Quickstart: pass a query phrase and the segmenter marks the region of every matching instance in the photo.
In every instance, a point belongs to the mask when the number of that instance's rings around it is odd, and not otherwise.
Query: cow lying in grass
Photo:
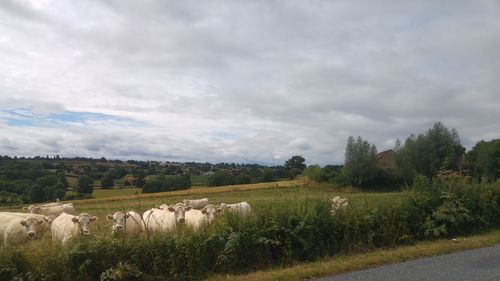
[[[221,203],[220,206],[223,210],[228,212],[244,216],[249,215],[251,212],[251,206],[246,202],[241,202],[239,203],[231,204]]]
[[[331,213],[333,215],[335,215],[336,211],[340,209],[344,209],[348,207],[349,206],[349,202],[347,198],[342,198],[339,196],[335,196],[334,198],[330,199],[331,204],[332,202]]]

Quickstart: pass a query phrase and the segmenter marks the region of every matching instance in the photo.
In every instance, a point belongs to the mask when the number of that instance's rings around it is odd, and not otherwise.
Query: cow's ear
[[[201,210],[202,215],[203,214],[207,214],[207,210],[205,208]]]
[[[78,223],[79,219],[78,221],[78,217],[74,216],[73,216],[71,220],[72,220],[73,223]]]
[[[105,217],[109,220],[112,220],[113,218],[113,216],[112,215],[108,215]]]
[[[90,221],[93,222],[99,219],[97,218],[99,217],[93,216],[91,218],[90,216]]]
[[[170,212],[175,212],[175,208],[173,206],[169,206],[168,209]]]
[[[215,210],[218,212],[222,212],[223,211],[222,208],[220,208],[220,207]]]
[[[52,215],[48,215],[50,216],[47,216],[44,218],[49,224],[53,222],[56,217],[57,216]]]
[[[185,211],[188,211],[192,209],[192,206],[189,205],[185,207]]]
[[[20,220],[20,224],[23,226],[26,226],[27,223],[26,220],[22,220],[21,222]]]
[[[129,213],[125,213],[125,218],[129,218],[130,216],[130,214]]]

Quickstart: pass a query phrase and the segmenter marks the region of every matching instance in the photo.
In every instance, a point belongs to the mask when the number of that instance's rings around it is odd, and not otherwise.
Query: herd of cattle
[[[99,219],[86,213],[76,214],[73,203],[65,204],[58,201],[54,203],[39,205],[33,205],[23,208],[28,213],[10,212],[0,212],[0,235],[3,245],[18,245],[41,237],[50,229],[53,242],[64,245],[73,237],[90,234],[89,225]],[[164,204],[152,208],[144,212],[142,216],[135,211],[117,212],[105,217],[112,222],[111,234],[128,234],[135,235],[145,232],[149,233],[155,231],[173,231],[178,224],[184,224],[197,230],[203,225],[211,224],[218,213],[228,212],[243,216],[251,214],[251,206],[246,202],[216,205],[210,204],[207,198],[193,200],[185,200],[181,203],[170,205]]]
[[[8,212],[0,212],[0,238],[3,245],[18,245],[41,237],[50,229],[53,242],[65,245],[70,239],[79,235],[90,235],[89,225],[99,219],[86,213],[76,214],[73,203],[64,204],[58,200],[58,202],[40,205],[33,205],[23,208],[28,213]],[[145,211],[142,216],[135,211],[117,212],[105,217],[112,222],[111,234],[139,235],[141,233],[149,233],[157,231],[173,231],[180,223],[197,230],[204,225],[211,224],[219,213],[227,212],[247,217],[251,212],[251,206],[246,202],[231,204],[222,203],[218,205],[209,204],[208,198],[192,200],[186,200],[172,205],[162,204]],[[337,210],[348,207],[349,203],[347,199],[336,196],[331,199],[331,214],[335,215]]]

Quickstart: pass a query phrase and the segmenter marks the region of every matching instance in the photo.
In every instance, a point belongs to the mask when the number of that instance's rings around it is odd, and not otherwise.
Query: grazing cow
[[[51,215],[58,216],[64,212],[65,213],[70,214],[74,214],[75,212],[74,208],[73,203],[63,204],[53,203],[49,203],[55,205],[49,205],[51,206],[43,205],[32,205],[28,207],[26,207],[22,208],[26,210],[30,213],[35,214],[40,214],[48,216]]]
[[[192,227],[196,230],[197,229],[203,225],[207,225],[212,223],[215,218],[216,214],[222,212],[222,209],[211,204],[204,206],[201,210],[192,210],[191,212],[187,213],[186,214],[186,224],[191,227]]]
[[[129,211],[125,213],[121,212],[116,212],[112,215],[107,215],[107,219],[113,221],[112,230],[112,234],[119,233],[132,234],[137,234],[143,231],[143,226],[142,219],[140,215],[134,211]]]
[[[204,207],[209,204],[208,198],[204,198],[200,199],[193,199],[187,200],[189,199],[184,199],[183,202],[185,205],[189,205],[193,207],[193,209],[201,210]]]
[[[64,245],[72,238],[81,234],[86,235],[90,235],[89,225],[98,219],[96,216],[91,216],[87,213],[81,213],[80,215],[76,216],[65,213],[63,213],[53,220],[51,228],[52,236],[53,241]]]
[[[187,206],[182,203],[176,203],[178,204],[168,206],[164,209],[158,208],[154,208],[145,212],[143,215],[144,225],[145,229],[150,230],[174,230],[177,223],[185,223],[185,214],[189,213],[192,208],[191,206]],[[166,207],[162,204],[163,205],[159,207]]]
[[[3,212],[0,215],[0,239],[4,245],[16,245],[24,243],[31,239],[34,239],[38,237],[42,237],[45,232],[50,226],[50,220],[47,216],[29,214],[21,215],[23,213],[13,213],[5,214],[8,212]]]
[[[251,212],[251,206],[246,202],[242,202],[238,203],[232,204],[221,203],[220,206],[224,211],[228,211],[228,212],[244,216],[249,215]]]
[[[336,196],[333,198],[329,200],[332,202],[332,206],[331,213],[333,215],[335,215],[336,211],[340,209],[344,209],[348,207],[349,206],[349,202],[347,198],[341,198],[340,196]]]

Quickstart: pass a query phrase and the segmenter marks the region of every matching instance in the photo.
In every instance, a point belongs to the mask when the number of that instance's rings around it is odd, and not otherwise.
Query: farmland
[[[133,190],[110,190],[107,197],[74,201],[77,212],[87,212],[100,218],[91,228],[92,239],[84,236],[77,239],[63,250],[51,243],[48,235],[41,241],[35,241],[19,247],[0,247],[0,271],[10,279],[28,274],[36,279],[48,275],[44,280],[152,280],[199,280],[218,274],[236,274],[267,268],[288,266],[299,262],[314,261],[323,258],[415,243],[419,241],[453,237],[481,232],[499,227],[498,218],[500,214],[500,187],[496,184],[477,186],[450,181],[418,182],[410,190],[403,192],[361,192],[353,190],[337,190],[334,186],[317,184],[300,177],[298,180],[267,183],[196,189],[150,194],[130,194]],[[140,212],[161,203],[174,203],[186,198],[197,198],[208,197],[212,203],[247,201],[253,206],[252,216],[244,218],[233,215],[220,215],[213,224],[196,232],[180,226],[176,231],[123,239],[110,236],[111,223],[104,216],[116,211],[133,209]],[[332,214],[329,199],[337,195],[349,198],[349,207]],[[124,279],[101,279],[123,273]],[[7,210],[19,211],[20,205]],[[126,279],[132,276],[137,279]]]
[[[267,183],[253,184],[206,188],[199,188],[188,190],[147,194],[140,194],[140,190],[131,188],[113,189],[95,189],[93,194],[95,199],[67,201],[74,203],[77,213],[87,212],[100,218],[97,223],[92,225],[94,234],[101,235],[107,235],[112,224],[104,217],[117,211],[135,210],[141,213],[154,206],[164,203],[171,204],[182,201],[182,199],[201,198],[207,197],[212,204],[229,203],[247,201],[257,213],[272,209],[287,208],[305,200],[327,200],[337,195],[349,198],[353,204],[364,205],[382,201],[393,200],[401,197],[402,193],[394,192],[390,193],[372,192],[344,192],[336,191],[333,187],[312,185],[298,180]],[[23,212],[20,205],[2,210],[14,212]]]

